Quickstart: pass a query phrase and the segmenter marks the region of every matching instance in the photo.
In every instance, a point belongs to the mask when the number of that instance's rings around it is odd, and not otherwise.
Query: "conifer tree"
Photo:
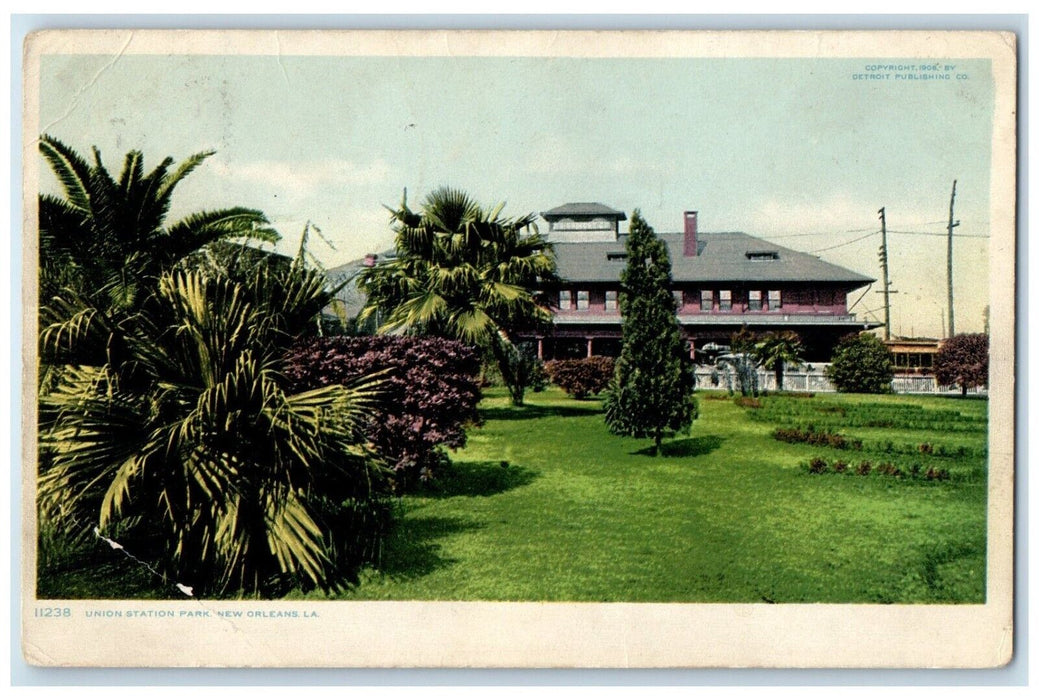
[[[684,341],[676,316],[676,303],[671,291],[671,263],[667,248],[636,209],[632,216],[627,243],[628,264],[621,277],[620,307],[622,315],[622,349],[605,407],[607,425],[612,433],[637,437],[653,437],[654,443],[653,454],[659,454],[664,433],[688,430],[697,413],[693,391],[695,382],[692,366],[686,355]]]

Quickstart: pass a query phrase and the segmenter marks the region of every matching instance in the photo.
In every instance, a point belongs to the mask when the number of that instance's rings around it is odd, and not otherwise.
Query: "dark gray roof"
[[[549,210],[541,213],[545,219],[567,216],[602,216],[610,218],[614,218],[621,221],[626,220],[625,212],[616,210],[597,202],[590,203],[567,203]]]
[[[367,300],[366,294],[359,289],[356,283],[356,278],[365,268],[365,259],[361,258],[326,270],[326,276],[331,283],[337,285],[346,281],[345,286],[336,294],[336,298],[343,304],[344,310],[348,318],[356,317],[364,306]],[[383,261],[395,257],[395,251],[391,249],[378,253],[378,260]]]
[[[698,233],[699,255],[694,257],[683,256],[684,236],[681,232],[657,234],[668,245],[672,264],[672,279],[678,282],[746,281],[753,282],[821,282],[852,284],[856,287],[871,283],[875,279],[824,261],[815,256],[790,249],[738,232],[714,233]],[[607,282],[617,281],[627,262],[623,259],[607,259],[609,253],[625,253],[624,237],[616,241],[604,242],[554,242],[560,277],[568,281]],[[747,253],[776,252],[776,260],[750,260]]]

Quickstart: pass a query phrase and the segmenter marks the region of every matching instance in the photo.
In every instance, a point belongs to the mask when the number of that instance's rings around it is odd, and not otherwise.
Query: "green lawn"
[[[743,408],[721,393],[700,393],[700,416],[689,434],[666,442],[662,458],[647,454],[651,441],[612,437],[603,424],[600,401],[574,401],[554,389],[530,396],[527,407],[511,408],[503,391],[491,390],[481,406],[486,425],[471,431],[468,448],[452,455],[454,467],[432,489],[400,499],[397,526],[384,544],[379,567],[363,571],[361,584],[338,597],[342,599],[753,602],[865,602],[980,603],[985,601],[986,435],[987,401],[940,397],[819,395],[815,397],[768,396],[758,408]],[[40,598],[154,598],[180,595],[152,579],[143,567],[131,567],[104,546],[91,563],[40,576]],[[863,441],[861,451],[779,442],[770,435],[775,427],[810,427]],[[946,480],[855,474],[853,467],[866,459],[876,468],[887,461],[907,473],[915,463],[921,475],[931,468],[948,471]],[[813,457],[850,462],[847,473],[810,474],[804,465]]]
[[[614,437],[604,429],[600,401],[572,401],[556,390],[530,395],[527,407],[511,408],[502,391],[491,391],[481,405],[486,425],[471,432],[467,449],[453,455],[454,469],[434,491],[402,498],[400,523],[384,546],[380,567],[364,573],[361,585],[340,597],[350,599],[756,602],[983,602],[985,598],[986,401],[938,397],[870,396],[765,397],[762,408],[742,408],[723,395],[700,394],[700,416],[690,433],[665,444],[665,457],[648,456],[649,441]],[[802,465],[813,456],[859,461],[947,469],[951,478],[941,481],[848,473],[809,474]],[[770,435],[774,427],[810,424],[864,440],[862,452],[776,442]],[[967,452],[951,456],[918,453],[919,443]]]

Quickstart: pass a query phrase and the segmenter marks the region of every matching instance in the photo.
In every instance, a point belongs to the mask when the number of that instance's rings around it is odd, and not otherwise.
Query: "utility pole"
[[[955,336],[954,315],[953,272],[953,229],[959,225],[959,221],[954,221],[954,206],[956,191],[956,179],[953,181],[949,212],[947,254],[948,307],[949,332],[947,337],[951,337]]]
[[[884,309],[884,340],[890,340],[890,287],[887,244],[886,233],[886,218],[885,209],[883,206],[878,212],[882,227],[882,242],[879,253],[879,259],[881,264],[883,281]]]

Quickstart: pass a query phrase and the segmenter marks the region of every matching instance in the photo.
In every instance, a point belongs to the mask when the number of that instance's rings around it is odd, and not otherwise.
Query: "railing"
[[[836,389],[825,374],[825,365],[815,365],[809,370],[787,370],[784,374],[783,391],[821,393],[834,393]],[[933,375],[915,375],[911,376],[895,376],[892,382],[892,392],[899,394],[958,394],[962,392],[957,386],[940,386]],[[705,366],[698,366],[695,372],[698,389],[737,389],[738,385],[734,370],[728,367],[716,368]],[[758,387],[760,391],[776,391],[775,372],[759,369],[757,373],[758,377]],[[987,395],[987,387],[968,389],[967,395]]]

